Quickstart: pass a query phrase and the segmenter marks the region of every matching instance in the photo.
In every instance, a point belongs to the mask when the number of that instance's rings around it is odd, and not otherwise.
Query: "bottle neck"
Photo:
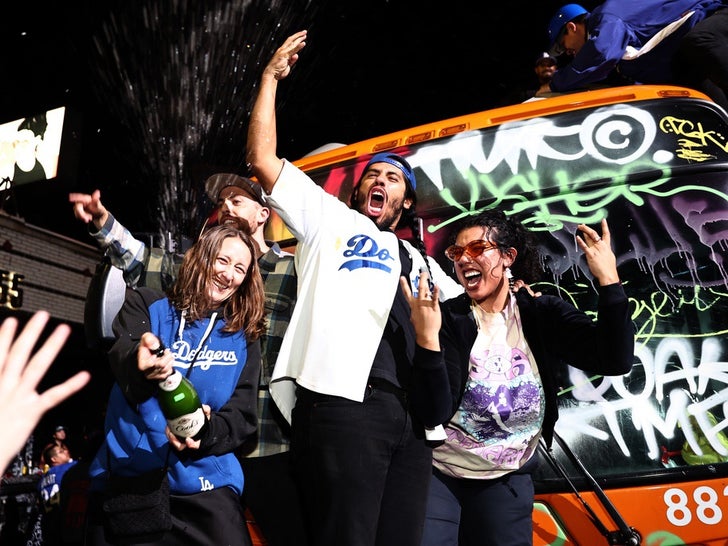
[[[179,371],[175,369],[165,380],[159,382],[159,386],[162,390],[167,391],[172,391],[178,387],[182,379],[182,375]]]

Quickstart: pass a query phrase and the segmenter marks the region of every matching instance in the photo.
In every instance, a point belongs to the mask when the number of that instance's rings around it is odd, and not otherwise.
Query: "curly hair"
[[[458,235],[466,229],[476,227],[485,228],[486,239],[496,244],[501,253],[506,253],[510,247],[517,250],[517,256],[510,268],[515,279],[520,279],[527,283],[537,282],[543,272],[540,263],[537,239],[533,232],[527,229],[517,216],[507,216],[504,212],[494,209],[485,210],[474,216],[470,216],[458,223],[451,238],[453,244]]]
[[[243,281],[236,291],[223,304],[223,317],[226,323],[223,331],[230,332],[244,331],[248,339],[254,340],[261,336],[265,329],[265,298],[262,278],[256,258],[258,246],[243,225],[226,224],[213,227],[203,232],[197,241],[186,253],[181,264],[177,280],[170,290],[168,296],[170,301],[175,308],[186,313],[188,320],[193,321],[203,318],[214,306],[210,296],[209,286],[212,281],[216,261],[224,240],[233,237],[239,238],[247,247],[251,256],[251,262]]]

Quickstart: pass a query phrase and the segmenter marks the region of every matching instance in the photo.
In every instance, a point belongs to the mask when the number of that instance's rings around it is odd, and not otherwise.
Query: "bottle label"
[[[167,423],[172,433],[176,436],[181,438],[194,437],[202,428],[206,421],[206,417],[202,408],[198,408],[195,412],[178,417],[174,419],[168,419]]]
[[[182,374],[175,370],[164,380],[159,383],[159,387],[163,390],[169,392],[175,390],[179,385],[182,379]]]

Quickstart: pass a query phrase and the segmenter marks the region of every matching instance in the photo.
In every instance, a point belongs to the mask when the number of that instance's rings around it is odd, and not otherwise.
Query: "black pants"
[[[363,403],[338,397],[319,394],[299,388],[292,424],[292,451],[297,475],[305,501],[304,508],[312,536],[311,543],[317,546],[420,546],[431,465],[431,449],[426,445],[422,426],[414,424],[408,411],[406,397],[394,388],[368,386]]]
[[[250,510],[266,541],[271,546],[307,546],[307,540],[301,508],[301,502],[293,474],[290,451],[262,457],[240,458],[245,478],[243,501]]]
[[[142,542],[147,546],[153,545],[164,546],[207,546],[212,545],[229,546],[253,546],[248,532],[240,498],[234,491],[227,487],[189,495],[170,495],[170,510],[172,518],[172,529],[156,540]],[[100,496],[94,495],[90,501],[86,544],[90,546],[111,546],[137,544],[132,541],[115,539],[107,535],[104,530]]]
[[[705,19],[697,24],[683,38],[673,58],[673,67],[678,83],[700,90],[707,94],[717,103],[728,111],[728,8],[721,8]]]

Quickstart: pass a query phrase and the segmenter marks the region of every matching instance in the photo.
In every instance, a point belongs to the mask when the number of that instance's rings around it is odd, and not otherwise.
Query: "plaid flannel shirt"
[[[290,434],[290,427],[271,398],[268,388],[269,381],[278,356],[284,334],[290,321],[297,295],[297,279],[295,271],[293,254],[282,252],[277,244],[273,244],[270,250],[260,257],[258,261],[264,283],[267,317],[267,329],[261,341],[263,362],[261,373],[258,402],[258,412],[259,422],[257,444],[253,447],[246,445],[245,455],[251,457],[271,455],[289,450]]]
[[[290,427],[273,402],[268,389],[268,383],[277,358],[285,331],[290,321],[297,294],[297,281],[292,254],[282,251],[276,243],[269,243],[270,249],[258,259],[264,284],[267,319],[266,332],[261,339],[262,361],[258,400],[258,429],[255,436],[245,443],[240,452],[244,457],[255,457],[271,455],[288,451],[290,442]],[[137,239],[109,213],[109,218],[98,232],[90,233],[104,251],[114,266],[122,270],[126,284],[131,287],[144,286],[165,290],[175,281],[182,256],[156,248],[148,249],[147,245]]]

